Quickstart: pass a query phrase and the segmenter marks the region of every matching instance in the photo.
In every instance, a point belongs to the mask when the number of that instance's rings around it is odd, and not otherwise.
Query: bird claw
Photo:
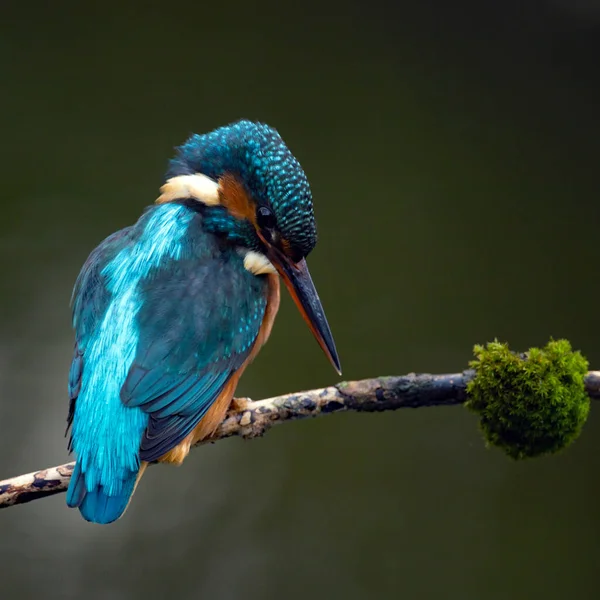
[[[249,404],[250,404],[251,400],[250,398],[233,398],[230,406],[230,410],[237,412],[242,412],[247,409]]]

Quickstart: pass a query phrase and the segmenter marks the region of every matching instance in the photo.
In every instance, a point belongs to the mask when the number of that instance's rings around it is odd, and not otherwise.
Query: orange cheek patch
[[[225,206],[229,213],[236,218],[241,219],[247,219],[256,225],[256,218],[255,213],[256,207],[255,203],[249,196],[243,184],[233,175],[225,174],[219,180],[219,188],[221,205]]]

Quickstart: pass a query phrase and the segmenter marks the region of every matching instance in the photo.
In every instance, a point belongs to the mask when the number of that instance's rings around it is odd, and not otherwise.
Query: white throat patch
[[[155,203],[160,204],[170,202],[180,199],[191,198],[210,206],[216,206],[220,204],[219,186],[217,182],[207,176],[200,173],[189,175],[182,175],[171,178],[160,188],[161,194]]]
[[[276,274],[277,272],[275,268],[265,255],[261,253],[253,251],[247,251],[244,257],[244,268],[255,275],[272,274]]]

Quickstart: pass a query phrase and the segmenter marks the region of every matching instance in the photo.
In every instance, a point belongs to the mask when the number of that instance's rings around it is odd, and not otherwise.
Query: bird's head
[[[178,149],[176,157],[171,161],[166,181],[157,202],[188,201],[202,211],[205,228],[228,239],[243,251],[245,267],[258,275],[276,272],[282,277],[301,313],[324,351],[337,371],[341,374],[340,362],[326,317],[306,264],[306,258],[315,246],[317,239],[311,192],[305,173],[276,130],[264,124],[243,120],[202,135],[193,135]]]

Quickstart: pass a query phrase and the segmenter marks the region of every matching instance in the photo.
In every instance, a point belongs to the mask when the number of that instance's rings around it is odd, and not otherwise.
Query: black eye
[[[257,210],[256,216],[258,225],[261,230],[268,230],[276,228],[276,221],[275,217],[273,213],[268,207],[264,206],[260,206]]]

